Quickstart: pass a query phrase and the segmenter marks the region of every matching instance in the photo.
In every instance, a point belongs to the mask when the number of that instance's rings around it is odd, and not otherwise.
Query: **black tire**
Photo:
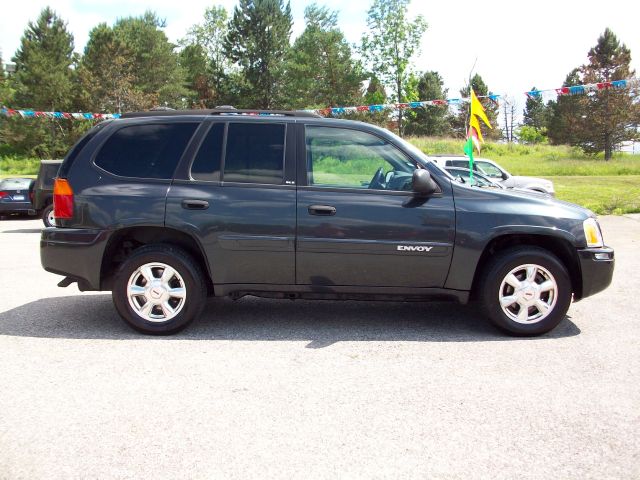
[[[53,205],[51,204],[47,206],[42,210],[42,219],[45,226],[46,227],[55,227],[55,223],[51,223],[49,219],[50,214],[53,210]]]
[[[548,251],[541,248],[529,246],[511,248],[501,252],[491,259],[483,271],[478,293],[484,310],[492,323],[507,333],[517,336],[535,336],[548,332],[554,328],[564,319],[572,299],[572,284],[566,267],[557,257]],[[514,303],[506,308],[512,316],[516,316],[523,308],[523,315],[542,316],[539,320],[533,320],[529,323],[521,323],[513,319],[504,311],[500,301],[500,296],[512,296],[521,298],[523,302],[529,301],[526,297],[531,297],[531,289],[522,288],[521,294],[517,294],[516,289],[506,282],[506,276],[515,269],[519,272],[519,266],[534,265],[542,268],[536,275],[536,283],[548,280],[544,277],[549,273],[555,282],[556,288],[554,292],[542,293],[540,298],[543,302],[553,304],[546,315],[541,309],[536,306],[527,307],[526,312],[520,303]],[[535,301],[535,292],[533,297],[530,301]]]
[[[133,328],[145,334],[158,335],[167,335],[175,333],[183,329],[193,321],[200,313],[204,307],[207,295],[206,284],[202,271],[190,255],[178,248],[168,245],[156,244],[142,247],[134,251],[120,266],[115,275],[112,292],[112,298],[119,315]],[[165,264],[175,270],[178,275],[171,280],[183,286],[186,292],[178,313],[170,319],[164,321],[160,320],[153,321],[144,318],[144,312],[139,314],[131,305],[127,292],[130,279],[144,265],[155,263]],[[139,307],[139,303],[146,304],[146,295],[131,301]],[[162,270],[158,269],[154,274],[161,275]],[[154,311],[159,311],[153,306]]]

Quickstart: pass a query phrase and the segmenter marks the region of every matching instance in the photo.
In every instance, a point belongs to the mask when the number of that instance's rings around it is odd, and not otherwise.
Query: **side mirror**
[[[416,169],[413,174],[412,183],[412,188],[413,192],[422,195],[431,195],[439,190],[439,188],[435,181],[432,179],[430,173],[425,169]]]

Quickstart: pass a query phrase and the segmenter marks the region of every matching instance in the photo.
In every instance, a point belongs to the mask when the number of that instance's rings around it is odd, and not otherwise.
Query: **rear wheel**
[[[44,208],[42,212],[42,219],[45,226],[46,227],[54,227],[56,226],[55,222],[55,218],[53,214],[53,205],[51,204]]]
[[[148,334],[163,335],[175,333],[183,329],[196,318],[203,308],[206,298],[206,284],[201,270],[189,255],[181,249],[166,245],[149,245],[136,250],[123,262],[115,276],[112,294],[114,304],[121,317],[131,326],[137,330]]]
[[[546,250],[535,247],[516,247],[500,253],[489,262],[479,293],[486,313],[491,321],[500,328],[514,335],[527,336],[538,335],[552,330],[563,320],[571,302],[572,294],[572,285],[566,268],[559,259]]]

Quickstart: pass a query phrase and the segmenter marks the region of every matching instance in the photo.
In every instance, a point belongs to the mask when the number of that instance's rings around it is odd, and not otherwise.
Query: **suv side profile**
[[[499,189],[483,189],[460,183],[416,148],[387,130],[359,122],[323,118],[304,112],[216,110],[129,113],[120,119],[102,122],[83,137],[64,159],[54,186],[54,206],[57,228],[44,228],[41,239],[41,262],[46,271],[64,275],[59,287],[77,282],[79,289],[111,291],[116,311],[131,327],[148,334],[173,334],[188,325],[204,308],[207,296],[228,296],[235,299],[248,295],[282,298],[403,300],[452,299],[464,303],[477,298],[492,323],[514,335],[537,335],[553,329],[564,317],[570,303],[605,289],[612,279],[615,252],[604,244],[599,226],[591,211],[544,196]]]

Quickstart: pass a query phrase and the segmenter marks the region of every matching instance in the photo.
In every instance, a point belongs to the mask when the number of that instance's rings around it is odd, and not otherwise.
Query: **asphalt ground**
[[[533,340],[503,337],[472,308],[450,303],[412,303],[281,301],[247,297],[239,301],[211,299],[205,314],[185,332],[169,338],[146,337],[133,332],[117,317],[109,294],[79,293],[75,287],[57,288],[58,277],[41,270],[38,249],[41,223],[37,220],[0,220],[0,479],[148,478],[320,478],[567,479],[640,478],[640,317],[638,305],[640,278],[640,218],[602,217],[605,241],[616,249],[617,264],[612,286],[602,293],[572,305],[566,319],[551,333]]]

